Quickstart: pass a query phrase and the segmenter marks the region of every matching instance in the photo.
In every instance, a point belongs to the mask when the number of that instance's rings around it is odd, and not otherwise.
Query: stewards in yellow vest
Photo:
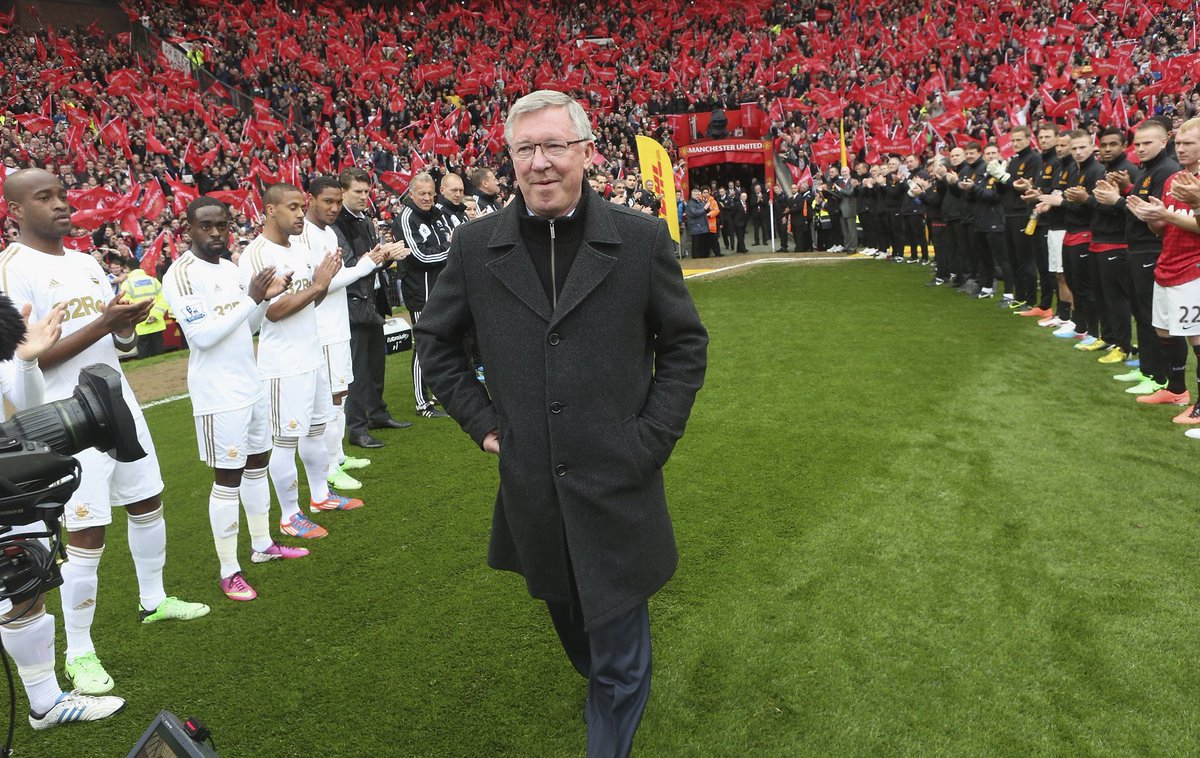
[[[146,319],[134,327],[138,337],[137,351],[139,359],[160,354],[164,351],[163,336],[166,325],[167,304],[162,293],[162,286],[159,280],[138,267],[129,272],[121,286],[121,292],[135,302],[150,299],[155,301]]]

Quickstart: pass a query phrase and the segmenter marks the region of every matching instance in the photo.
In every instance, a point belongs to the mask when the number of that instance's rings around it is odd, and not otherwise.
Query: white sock
[[[326,422],[323,438],[329,460],[327,468],[327,477],[332,475],[346,458],[341,447],[345,421],[342,405],[333,405],[333,418]]]
[[[239,525],[239,490],[214,483],[210,491],[209,508],[209,515],[216,551],[220,564],[220,578],[226,578],[241,570],[237,556],[237,549]]]
[[[297,438],[275,437],[273,449],[269,464],[270,478],[281,506],[281,523],[287,523],[292,516],[299,513],[298,496],[298,474],[295,460],[298,442]]]
[[[307,435],[299,440],[299,454],[304,467],[310,493],[310,497],[313,502],[322,502],[329,498],[329,489],[326,474],[328,467],[329,454],[323,439],[325,428],[325,424],[319,424],[312,427]]]
[[[54,659],[55,631],[54,617],[49,615],[42,609],[28,616],[8,623],[0,629],[0,636],[3,640],[4,647],[11,656],[16,665],[30,703],[30,709],[34,714],[43,715],[50,710],[63,694],[55,675]]]
[[[60,591],[67,643],[66,658],[69,663],[82,654],[93,653],[95,649],[90,634],[95,612],[98,581],[97,570],[104,547],[89,549],[68,545],[66,549],[67,559],[61,570],[63,581]]]
[[[248,469],[244,471],[240,489],[241,501],[245,511],[252,549],[261,552],[267,550],[273,543],[269,524],[270,492],[268,482],[268,471],[265,467],[258,469]]]
[[[166,530],[162,504],[153,511],[139,515],[127,514],[129,548],[134,562],[139,588],[141,608],[148,611],[154,611],[166,596],[163,584],[163,569],[165,564],[166,542]]]
[[[345,399],[343,397],[343,403],[334,405],[334,418],[333,422],[336,427],[336,446],[332,454],[334,460],[338,466],[345,462],[346,456],[344,448],[344,442],[346,435]]]

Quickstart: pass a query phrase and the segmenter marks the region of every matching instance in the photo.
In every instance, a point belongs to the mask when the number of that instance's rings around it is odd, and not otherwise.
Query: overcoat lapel
[[[488,243],[489,248],[498,252],[499,256],[486,264],[488,269],[520,300],[545,321],[549,322],[551,317],[551,307],[530,257],[527,247],[520,236],[517,217],[518,203],[514,202],[499,212],[504,215]],[[502,252],[506,247],[508,252]]]

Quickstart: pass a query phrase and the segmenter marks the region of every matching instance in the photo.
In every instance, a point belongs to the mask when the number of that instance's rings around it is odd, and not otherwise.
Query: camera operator
[[[60,340],[41,357],[48,401],[70,397],[81,369],[92,364],[104,364],[120,375],[124,399],[132,412],[139,442],[147,455],[130,463],[118,462],[95,449],[84,449],[75,456],[83,470],[81,485],[65,506],[64,519],[68,533],[67,562],[63,567],[62,604],[67,640],[66,671],[79,692],[100,695],[112,689],[114,683],[97,657],[91,635],[97,600],[98,570],[113,505],[125,507],[128,519],[128,541],[138,579],[141,623],[197,618],[209,612],[209,606],[166,596],[162,580],[166,551],[166,530],[160,493],[164,488],[150,432],[121,370],[115,347],[127,349],[136,343],[135,325],[144,320],[154,301],[130,302],[123,296],[112,298],[105,273],[91,256],[63,248],[63,237],[72,230],[66,190],[55,175],[40,169],[25,169],[8,176],[3,189],[10,216],[18,222],[21,237],[0,256],[0,287],[20,306],[31,302],[33,319],[43,319],[59,302],[68,305]]]
[[[0,603],[0,637],[4,648],[13,659],[30,703],[29,721],[32,728],[40,730],[75,721],[95,721],[112,715],[124,708],[125,700],[114,696],[94,697],[75,692],[63,693],[54,671],[55,641],[55,619],[45,611],[44,594],[38,594],[29,600],[19,599],[17,604]],[[37,359],[59,340],[67,304],[60,304],[36,322],[30,319],[31,305],[24,305],[20,319],[6,297],[0,296],[0,357],[7,357],[15,352],[15,361],[4,360],[0,365],[0,421],[5,417],[3,401],[8,401],[18,410],[43,404],[44,381]],[[12,527],[2,533],[8,536],[42,530],[46,525],[39,523]]]

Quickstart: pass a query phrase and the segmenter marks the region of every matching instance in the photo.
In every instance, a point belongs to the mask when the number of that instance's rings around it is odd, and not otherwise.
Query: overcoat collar
[[[585,216],[580,247],[558,300],[557,308],[552,310],[529,254],[528,248],[520,233],[520,218],[527,210],[520,195],[500,212],[495,229],[487,247],[498,255],[485,265],[513,294],[551,326],[555,325],[582,302],[603,280],[616,262],[616,256],[601,251],[620,244],[622,240],[613,220],[614,210],[585,183],[582,191],[589,196],[583,204]]]

